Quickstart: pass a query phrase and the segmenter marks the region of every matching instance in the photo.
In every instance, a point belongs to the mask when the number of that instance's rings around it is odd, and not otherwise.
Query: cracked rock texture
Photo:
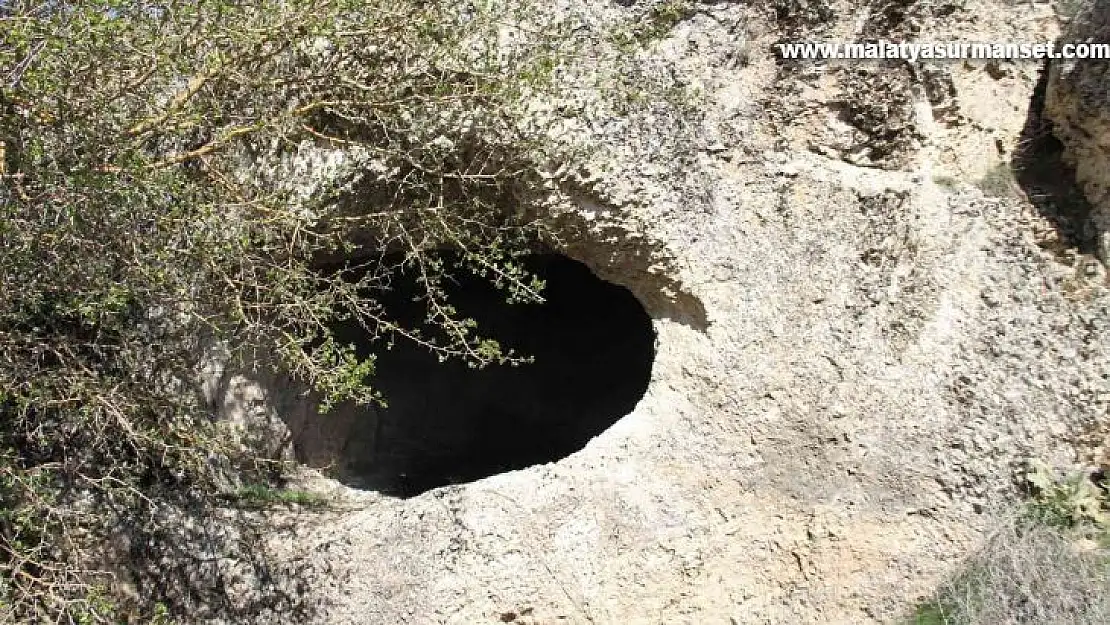
[[[1052,3],[779,0],[757,3],[707,2],[629,59],[644,75],[670,77],[695,94],[695,112],[667,105],[624,119],[606,114],[603,92],[568,88],[566,99],[579,111],[560,140],[591,146],[589,161],[558,178],[568,227],[568,253],[637,293],[654,318],[658,351],[648,393],[632,412],[567,460],[438,489],[407,501],[351,490],[318,476],[310,484],[346,503],[337,510],[274,534],[291,567],[308,576],[306,603],[318,623],[895,623],[980,544],[1029,457],[1063,468],[1097,462],[1110,393],[1110,296],[1100,264],[1049,242],[1054,225],[1007,176],[1041,70],[1034,62],[897,62],[841,64],[778,60],[773,43],[803,39],[856,40],[883,34],[929,41],[1038,41],[1056,38],[1061,24]],[[592,2],[563,6],[597,26],[635,18],[645,4]],[[1102,133],[1106,98],[1089,109],[1082,88],[1074,102],[1086,127]],[[1102,160],[1083,179],[1106,179]],[[1093,69],[1078,64],[1060,79]]]
[[[1110,112],[1106,109],[1110,98],[1110,60],[1069,59],[1053,62],[1044,114],[1054,123],[1053,131],[1065,144],[1069,160],[1076,168],[1075,174],[1092,206],[1089,228],[1093,229],[1098,253],[1105,263],[1110,257]],[[1061,40],[1070,43],[1110,43],[1110,2],[1102,0],[1084,3]]]

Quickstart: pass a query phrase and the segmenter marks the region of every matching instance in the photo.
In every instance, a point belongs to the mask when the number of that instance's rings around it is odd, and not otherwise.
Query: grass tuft
[[[1104,625],[1110,621],[1110,529],[1100,511],[1107,503],[1107,493],[1084,476],[1051,480],[1046,468],[1035,466],[1028,475],[1034,496],[1018,513],[1010,515],[994,532],[980,551],[969,558],[957,575],[945,583],[907,619],[913,625],[995,625],[1025,623],[1041,625]]]
[[[278,488],[262,484],[247,484],[225,496],[237,505],[245,507],[271,507],[279,505],[295,505],[318,508],[326,505],[330,500],[319,494],[303,490]]]

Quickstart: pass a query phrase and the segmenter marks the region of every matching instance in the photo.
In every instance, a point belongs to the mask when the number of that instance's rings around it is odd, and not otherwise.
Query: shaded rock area
[[[1079,238],[1093,240],[1096,253],[1105,262],[1110,260],[1110,108],[1110,59],[1059,59],[1052,62],[1047,87],[1044,116],[1052,122],[1052,131],[1064,144],[1066,158],[1091,205],[1088,214],[1074,216],[1072,229],[1079,231]],[[1110,43],[1110,2],[1098,0],[1082,4],[1060,41],[1060,46],[1067,43]]]
[[[335,328],[337,341],[357,345],[362,357],[379,354],[374,385],[384,396],[388,406],[358,409],[347,405],[349,427],[332,429],[331,436],[341,437],[338,457],[334,459],[339,480],[351,486],[401,496],[412,496],[438,486],[463,482],[561,459],[574,452],[632,410],[647,388],[654,354],[654,334],[648,314],[627,289],[598,279],[582,264],[557,254],[530,257],[524,265],[545,281],[544,303],[508,305],[503,295],[486,282],[469,274],[459,274],[448,289],[462,314],[475,319],[484,335],[534,362],[475,369],[460,361],[439,362],[436,356],[421,346],[400,339],[390,351],[369,341],[365,331],[354,322]],[[400,275],[386,305],[392,316],[408,327],[420,327],[425,309],[411,301],[413,282]],[[307,457],[305,447],[322,444],[318,439],[293,439],[301,458]]]

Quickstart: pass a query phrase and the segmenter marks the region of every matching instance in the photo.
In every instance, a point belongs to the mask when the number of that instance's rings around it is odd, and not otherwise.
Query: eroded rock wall
[[[1105,262],[1110,261],[1110,106],[1110,59],[1061,59],[1052,62],[1044,114],[1053,122],[1053,131],[1065,144],[1067,157],[1091,205],[1089,214],[1078,227],[1091,230],[1087,235],[1094,239],[1099,257]],[[1090,0],[1079,4],[1080,8],[1061,39],[1061,43],[1110,43],[1110,3],[1103,0]]]
[[[594,79],[568,83],[565,102],[541,102],[536,114],[570,115],[554,140],[579,143],[586,160],[552,175],[558,193],[541,209],[564,215],[570,254],[637,293],[654,319],[658,347],[647,393],[631,413],[568,459],[400,500],[329,486],[352,507],[275,538],[311,581],[319,623],[895,623],[982,542],[996,506],[1011,499],[1027,458],[1070,467],[1095,459],[1082,444],[1105,425],[1110,397],[1110,301],[1103,275],[1057,237],[1054,225],[1012,175],[1041,67],[1030,62],[842,64],[782,61],[772,46],[779,41],[817,39],[852,41],[879,35],[941,41],[1036,41],[1056,38],[1060,21],[1053,4],[1001,1],[866,3],[792,0],[767,3],[700,3],[664,35],[627,54],[639,81],[672,81],[686,97],[622,117],[600,87],[613,68],[599,61],[586,65]],[[650,3],[553,4],[551,10],[578,11],[597,31],[641,17]]]

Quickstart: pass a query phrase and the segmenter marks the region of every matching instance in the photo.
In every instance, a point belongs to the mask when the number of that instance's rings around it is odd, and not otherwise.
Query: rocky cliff
[[[566,75],[565,102],[537,103],[537,115],[568,115],[554,141],[580,148],[581,161],[554,173],[555,198],[537,208],[559,216],[566,253],[636,295],[652,318],[657,344],[647,392],[631,412],[568,458],[400,499],[315,477],[312,485],[347,503],[343,509],[274,536],[291,566],[303,572],[320,623],[862,623],[895,621],[977,547],[1030,457],[1067,467],[1095,461],[1110,399],[1110,298],[1101,264],[1085,253],[1045,201],[1067,169],[1022,172],[1033,143],[1047,151],[1034,95],[1043,67],[1034,61],[820,63],[779,59],[774,43],[797,40],[1039,41],[1056,39],[1062,22],[1052,3],[775,0],[763,3],[695,3],[621,55],[620,65],[587,59]],[[1073,64],[1057,67],[1048,108],[1079,163],[1078,177],[1097,207],[1104,204],[1105,157],[1096,144],[1106,132],[1104,65]],[[576,12],[593,34],[622,23],[631,29],[653,15],[653,4],[588,2],[549,9]],[[679,96],[624,117],[610,100],[605,84],[620,78],[668,87]]]
[[[1110,259],[1110,196],[1107,183],[1110,166],[1108,151],[1110,144],[1110,115],[1106,110],[1107,99],[1110,95],[1110,64],[1105,60],[1072,59],[1053,62],[1049,78],[1045,114],[1053,124],[1053,131],[1067,147],[1067,158],[1090,204],[1089,212],[1079,225],[1103,261]],[[1105,43],[1110,41],[1110,2],[1090,2],[1082,5],[1061,39],[1062,43]]]

